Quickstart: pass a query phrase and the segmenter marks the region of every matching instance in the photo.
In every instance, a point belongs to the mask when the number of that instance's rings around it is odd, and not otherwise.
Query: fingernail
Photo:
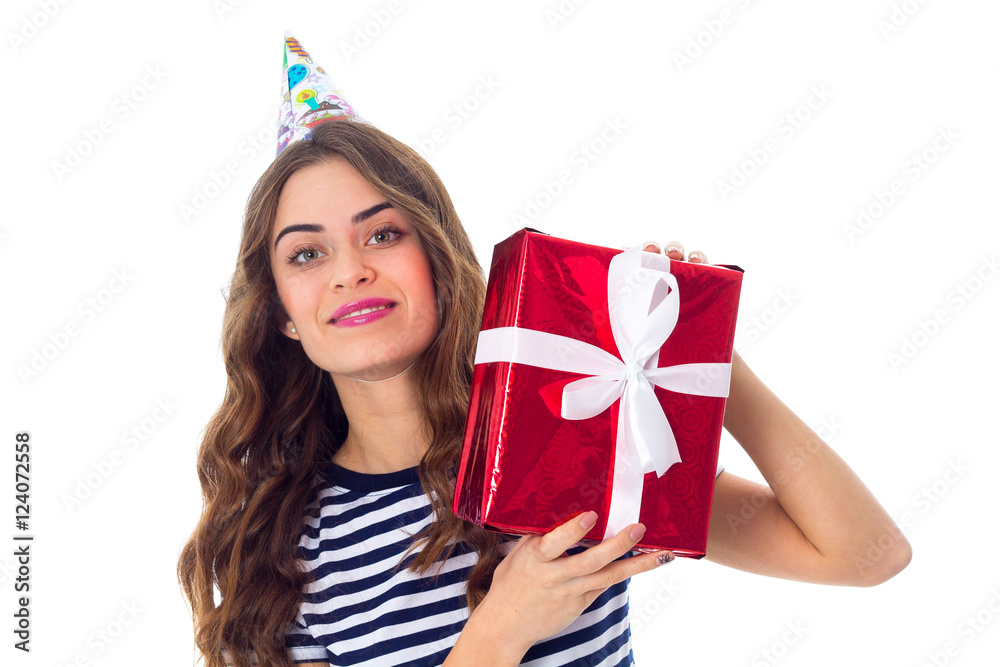
[[[661,252],[661,248],[659,244],[655,242],[645,242],[643,246],[644,250],[649,247],[651,246],[656,248],[656,252],[659,253]]]
[[[630,536],[633,542],[637,542],[644,534],[646,532],[646,528],[641,524],[637,524],[630,532]]]
[[[590,511],[580,517],[579,523],[581,527],[588,530],[592,528],[596,524],[597,520],[597,513],[593,511]]]
[[[664,552],[657,557],[656,561],[658,565],[663,565],[669,563],[673,561],[675,557],[671,553]]]
[[[675,245],[671,245],[666,248],[665,253],[676,252],[680,252],[680,248]]]

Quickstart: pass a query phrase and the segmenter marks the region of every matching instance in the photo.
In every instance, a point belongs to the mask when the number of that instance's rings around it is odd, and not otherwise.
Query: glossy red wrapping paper
[[[572,517],[594,509],[599,521],[579,544],[589,547],[601,541],[607,525],[620,399],[595,417],[579,420],[562,419],[560,409],[563,386],[586,375],[506,362],[476,364],[453,509],[458,516],[490,529],[510,534],[544,534]],[[600,347],[620,359],[609,321],[608,294],[608,265],[618,250],[561,239],[525,227],[494,247],[481,330],[515,326],[566,336]],[[634,549],[641,552],[670,549],[678,556],[702,558],[705,552],[726,398],[677,393],[657,386],[654,390],[673,432],[681,458],[660,477],[653,473],[644,474],[639,520],[647,530]],[[670,261],[670,273],[676,277],[681,300],[677,324],[659,352],[658,367],[683,363],[731,363],[742,274],[740,267]]]

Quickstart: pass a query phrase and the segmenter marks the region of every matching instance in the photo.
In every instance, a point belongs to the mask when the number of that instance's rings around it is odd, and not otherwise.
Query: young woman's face
[[[289,337],[300,340],[311,361],[329,372],[369,380],[389,378],[407,368],[433,341],[439,325],[432,268],[413,226],[342,157],[301,169],[289,177],[280,194],[276,217],[270,237],[271,266],[281,301],[291,321],[282,331]],[[350,304],[367,299],[379,300],[373,305],[392,304],[380,312],[333,321],[346,305],[348,312],[374,307]]]

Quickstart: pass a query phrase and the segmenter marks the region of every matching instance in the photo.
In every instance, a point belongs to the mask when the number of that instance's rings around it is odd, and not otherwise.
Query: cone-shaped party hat
[[[356,118],[362,120],[353,107],[342,96],[340,89],[330,78],[323,68],[316,64],[291,32],[285,31],[282,97],[277,136],[277,156],[294,141],[311,138],[313,127],[324,121]]]

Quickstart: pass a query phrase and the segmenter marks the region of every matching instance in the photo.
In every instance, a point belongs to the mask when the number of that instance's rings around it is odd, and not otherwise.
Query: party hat
[[[277,136],[277,156],[294,141],[311,138],[313,127],[320,123],[330,120],[362,119],[355,110],[343,97],[339,88],[330,78],[323,68],[316,64],[290,31],[285,31],[285,39],[282,91],[282,98]]]

